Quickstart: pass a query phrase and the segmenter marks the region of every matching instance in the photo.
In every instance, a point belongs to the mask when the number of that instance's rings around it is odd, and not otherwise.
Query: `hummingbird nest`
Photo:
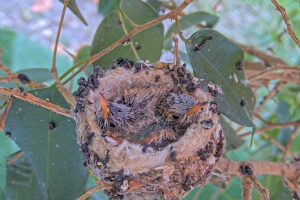
[[[81,77],[78,81],[79,89],[74,92],[77,102],[74,112],[77,125],[77,136],[84,158],[84,165],[89,167],[98,179],[112,186],[104,191],[111,199],[168,199],[180,199],[194,187],[205,184],[207,179],[211,174],[217,162],[222,155],[225,144],[225,139],[218,120],[217,104],[211,97],[218,95],[220,89],[211,82],[206,88],[202,88],[198,79],[194,77],[186,70],[185,65],[180,66],[160,62],[154,65],[143,62],[134,63],[128,59],[119,58],[112,63],[112,68],[104,73],[100,67],[94,67],[94,73],[89,76],[88,81]]]

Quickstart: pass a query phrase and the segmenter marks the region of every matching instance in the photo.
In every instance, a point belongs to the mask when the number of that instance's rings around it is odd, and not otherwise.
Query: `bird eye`
[[[110,122],[109,125],[111,128],[115,128],[116,126],[114,123]]]
[[[173,113],[172,118],[176,120],[180,118],[180,116],[175,114],[174,115]]]

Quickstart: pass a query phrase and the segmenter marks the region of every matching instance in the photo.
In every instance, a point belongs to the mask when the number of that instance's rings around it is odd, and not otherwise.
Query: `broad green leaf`
[[[4,187],[6,183],[6,158],[11,154],[19,150],[19,149],[13,140],[5,135],[3,132],[0,132],[0,191],[3,190]]]
[[[45,199],[40,189],[41,186],[35,176],[34,171],[34,170],[25,155],[24,155],[8,166],[7,167],[7,182],[6,187],[4,191],[5,199],[22,200],[38,200]],[[14,158],[13,157],[17,154],[13,155],[8,159]]]
[[[68,4],[69,2],[68,6],[73,13],[86,25],[88,25],[88,24],[81,13],[75,1],[76,0],[69,0]],[[58,0],[63,3],[64,3],[64,0]]]
[[[40,189],[44,199],[75,199],[84,187],[87,176],[87,171],[82,165],[82,156],[76,141],[75,124],[73,120],[58,114],[52,112],[46,109],[18,99],[14,99],[13,103],[6,120],[5,126],[5,130],[11,133],[11,137],[25,153],[33,169],[36,178],[40,186]],[[51,102],[67,109],[68,105],[55,87],[30,91],[32,94],[42,99],[49,98]],[[49,123],[53,123],[56,127],[50,131]]]
[[[219,86],[222,91],[215,99],[218,103],[220,112],[225,115],[230,119],[244,126],[255,127],[251,120],[254,104],[254,96],[250,87],[248,86],[244,76],[244,71],[236,69],[237,64],[244,60],[244,56],[243,51],[236,45],[215,30],[205,28],[198,31],[188,38],[191,42],[190,44],[186,44],[186,48],[196,77],[205,80],[201,83],[205,89],[210,81],[211,82]],[[204,45],[197,51],[194,49],[194,45],[200,45],[207,37],[212,37],[212,39],[206,41]],[[245,105],[240,104],[244,100]]]
[[[2,60],[5,66],[13,71],[18,71],[30,68],[45,68],[50,69],[52,65],[52,56],[53,52],[49,49],[41,45],[36,42],[30,40],[22,34],[8,29],[0,28],[0,48],[2,48]],[[71,61],[67,57],[57,54],[57,60],[56,64],[59,74],[67,70],[67,68],[71,67],[72,65]]]
[[[179,21],[180,23],[180,27],[182,31],[193,26],[199,25],[200,24],[208,28],[212,28],[217,22],[218,21],[218,17],[215,15],[202,11],[196,11],[198,12],[191,13],[184,16],[180,17]],[[172,43],[171,32],[178,33],[177,27],[175,21],[170,27],[165,35],[164,44],[164,48],[169,49],[171,49],[172,45]]]
[[[16,73],[20,74],[18,73],[26,74],[30,80],[36,82],[41,83],[46,82],[50,80],[53,80],[54,78],[51,73],[49,69],[43,68],[30,68],[32,69],[27,69],[21,70]]]
[[[125,0],[120,3],[121,11],[113,11],[104,18],[98,27],[93,40],[91,48],[91,55],[93,55],[108,47],[131,31],[133,27],[133,24],[142,24],[150,21],[158,17],[157,13],[153,9],[150,5],[140,0]],[[130,44],[124,45],[120,45],[109,53],[105,55],[94,63],[94,65],[98,65],[106,69],[110,67],[113,61],[119,57],[129,58],[130,59],[136,61],[140,59],[148,60],[155,63],[160,57],[163,44],[163,25],[160,23],[132,37]]]
[[[236,149],[243,145],[246,142],[238,136],[235,132],[234,130],[229,123],[225,121],[225,120],[221,115],[219,118],[219,121],[222,127],[222,129],[224,133],[226,140],[226,147],[227,151],[230,150]]]
[[[99,8],[98,8],[100,15],[101,13],[104,17],[105,16],[110,13],[110,12],[118,9],[119,7],[120,1],[122,0],[99,0]]]
[[[147,3],[151,5],[156,12],[159,13],[160,10],[162,5],[162,2],[158,0],[147,0]]]

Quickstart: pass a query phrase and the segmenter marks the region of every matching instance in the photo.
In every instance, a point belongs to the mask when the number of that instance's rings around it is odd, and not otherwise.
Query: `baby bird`
[[[203,110],[202,109],[207,102],[200,102],[198,101],[194,98],[188,95],[184,94],[178,94],[172,93],[164,100],[163,104],[162,115],[166,120],[174,125],[176,125],[176,124],[180,127],[187,127],[192,123],[196,123],[199,117],[199,113]]]
[[[106,139],[116,144],[119,144],[126,140],[132,143],[144,145],[146,147],[152,147],[156,149],[162,148],[175,141],[184,134],[186,130],[192,123],[196,123],[202,108],[204,107],[205,103],[201,103],[191,96],[184,94],[169,93],[165,91],[153,93],[142,89],[137,89],[128,91],[121,97],[122,101],[118,101],[118,103],[108,101],[100,94],[101,109],[97,114],[98,123],[103,132],[108,136]]]

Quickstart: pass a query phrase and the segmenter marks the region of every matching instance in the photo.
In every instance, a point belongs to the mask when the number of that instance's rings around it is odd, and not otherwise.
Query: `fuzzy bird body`
[[[87,81],[81,78],[77,83],[81,86],[73,93],[78,103],[74,109],[77,126],[77,137],[84,156],[84,165],[89,167],[98,178],[113,187],[105,192],[112,199],[135,199],[139,200],[146,199],[165,199],[170,200],[178,197],[182,197],[193,187],[203,184],[212,171],[216,163],[222,154],[225,143],[224,136],[218,121],[217,108],[217,104],[212,101],[212,94],[206,92],[200,87],[199,80],[195,78],[182,66],[164,63],[159,63],[154,66],[141,62],[135,64],[127,59],[118,58],[113,64],[112,69],[104,73],[96,66],[94,74],[90,75]]]

